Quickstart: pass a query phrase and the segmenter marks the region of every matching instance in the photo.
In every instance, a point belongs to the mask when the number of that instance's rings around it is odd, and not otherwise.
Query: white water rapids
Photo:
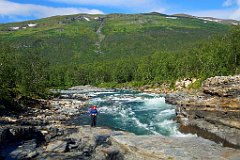
[[[175,119],[175,106],[171,105],[165,103],[165,99],[163,96],[156,94],[151,94],[135,92],[131,91],[122,90],[114,92],[92,92],[87,94],[92,97],[89,101],[89,105],[97,105],[98,110],[99,114],[97,120],[97,126],[106,126],[111,128],[123,130],[134,133],[140,135],[156,135],[161,134],[167,136],[175,136],[179,137],[188,136],[192,135],[185,135],[178,131],[179,126]],[[75,124],[84,125],[90,123],[90,119],[88,115],[82,115],[72,121]]]

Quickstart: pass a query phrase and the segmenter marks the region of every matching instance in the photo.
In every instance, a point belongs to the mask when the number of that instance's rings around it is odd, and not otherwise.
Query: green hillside
[[[101,59],[123,57],[131,55],[148,55],[160,50],[178,51],[191,43],[204,39],[204,40],[216,34],[224,34],[229,28],[230,26],[211,22],[206,23],[202,20],[196,19],[177,17],[171,17],[166,15],[151,13],[153,14],[144,14],[128,15],[122,14],[100,15],[82,15],[60,16],[52,17],[34,21],[29,21],[25,22],[0,25],[0,36],[2,40],[7,41],[14,44],[14,46],[18,51],[26,50],[26,48],[38,48],[41,50],[41,54],[54,65],[57,64],[68,64],[72,62],[79,64],[86,63]],[[10,27],[23,27],[29,24],[36,24],[36,27],[16,30],[11,30]],[[97,33],[97,31],[102,23],[101,33]]]
[[[147,14],[128,14],[91,15],[82,14],[65,16],[57,16],[38,20],[15,23],[4,24],[0,24],[0,108],[3,100],[6,103],[17,97],[26,96],[31,97],[35,96],[40,97],[44,96],[47,88],[52,88],[67,87],[75,85],[86,85],[86,84],[116,87],[117,86],[141,86],[147,84],[172,84],[169,86],[174,88],[174,82],[178,79],[189,77],[195,77],[201,80],[214,75],[219,75],[240,74],[240,26],[234,27],[230,25],[208,21],[192,17],[176,16],[172,16],[156,13],[149,13]],[[194,87],[198,87],[200,83],[199,81]]]

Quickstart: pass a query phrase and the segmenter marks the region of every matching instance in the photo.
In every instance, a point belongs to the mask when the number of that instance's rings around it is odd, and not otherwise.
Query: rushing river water
[[[89,105],[97,105],[97,107],[99,114],[97,118],[97,126],[103,126],[135,133],[135,134],[140,135],[161,134],[167,136],[185,136],[178,131],[178,125],[175,119],[175,106],[166,104],[163,96],[155,94],[149,94],[136,92],[132,91],[121,90],[114,92],[94,92],[89,94],[93,97],[89,100]],[[71,121],[73,124],[82,125],[90,124],[90,118],[88,114],[82,115],[75,119]]]

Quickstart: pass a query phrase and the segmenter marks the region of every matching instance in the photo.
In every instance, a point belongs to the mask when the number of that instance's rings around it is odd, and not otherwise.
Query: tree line
[[[97,85],[107,83],[114,86],[114,84],[131,83],[142,85],[152,83],[165,83],[163,82],[174,83],[177,79],[195,77],[203,80],[209,77],[219,75],[232,75],[240,73],[240,27],[234,27],[228,34],[199,42],[184,49],[179,51],[157,51],[151,54],[143,56],[132,55],[116,59],[109,59],[96,61],[89,63],[77,65],[72,65],[62,66],[61,71],[60,72],[54,71],[54,73],[58,75],[55,86],[64,85],[66,86],[71,85],[88,84]]]
[[[156,51],[147,55],[140,56],[136,54],[131,54],[127,56],[115,58],[111,56],[105,59],[101,58],[92,57],[92,61],[90,60],[86,63],[81,64],[70,62],[66,64],[58,64],[52,65],[41,53],[45,48],[30,48],[20,52],[14,48],[14,44],[5,43],[2,39],[0,42],[0,107],[11,105],[13,102],[22,97],[31,97],[38,98],[48,96],[48,88],[63,88],[78,85],[85,85],[89,84],[115,87],[119,84],[126,84],[132,86],[141,86],[145,84],[156,83],[173,83],[178,79],[189,77],[195,77],[201,79],[205,79],[212,76],[221,75],[231,75],[240,73],[240,26],[232,28],[226,35],[212,38],[198,43],[194,45],[190,45],[179,51]]]

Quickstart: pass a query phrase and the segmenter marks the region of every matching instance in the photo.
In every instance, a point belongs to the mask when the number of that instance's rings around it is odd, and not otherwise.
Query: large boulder
[[[240,96],[240,75],[236,75],[238,76],[218,76],[210,78],[209,78],[206,80],[204,82],[202,86],[203,91],[204,93],[216,96],[225,97],[236,97]]]

